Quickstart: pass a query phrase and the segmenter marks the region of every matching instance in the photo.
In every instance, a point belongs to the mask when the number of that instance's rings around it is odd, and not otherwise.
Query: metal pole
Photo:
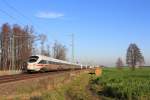
[[[12,36],[12,70],[13,70],[15,66],[15,61],[14,63],[15,59],[14,55],[15,57],[14,52],[14,33]]]
[[[72,62],[74,62],[74,34],[72,32]]]
[[[10,61],[9,72],[11,70],[12,64],[12,37],[10,35],[10,45],[9,43],[10,47],[10,52],[9,50],[10,56]]]

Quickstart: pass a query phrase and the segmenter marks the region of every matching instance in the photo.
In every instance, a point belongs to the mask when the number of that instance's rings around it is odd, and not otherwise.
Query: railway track
[[[12,82],[23,80],[34,78],[36,78],[46,76],[55,74],[67,72],[65,71],[56,71],[58,72],[54,72],[40,73],[28,74],[26,73],[22,74],[10,75],[0,76],[0,84],[2,84]]]

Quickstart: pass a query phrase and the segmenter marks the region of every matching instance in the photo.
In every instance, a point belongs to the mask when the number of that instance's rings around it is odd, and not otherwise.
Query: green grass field
[[[107,68],[103,69],[103,72],[101,77],[97,77],[93,78],[92,76],[90,83],[91,83],[91,90],[95,91],[98,95],[115,99],[128,100],[150,100],[150,68],[135,69],[137,70],[133,71],[132,70],[127,68],[120,70],[113,68]]]

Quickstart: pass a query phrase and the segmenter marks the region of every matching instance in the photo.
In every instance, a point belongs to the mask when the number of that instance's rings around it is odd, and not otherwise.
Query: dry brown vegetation
[[[79,71],[68,74],[70,73],[65,73],[62,75],[57,76],[57,75],[52,77],[42,78],[35,80],[36,81],[31,80],[27,82],[22,82],[25,84],[19,83],[14,85],[18,85],[16,86],[10,85],[13,86],[16,90],[11,93],[11,96],[10,94],[6,96],[7,95],[3,96],[2,97],[2,94],[0,99],[20,100],[94,100],[92,99],[98,100],[98,98],[94,95],[91,92],[88,87],[89,81],[89,77],[92,75],[87,74],[87,71]],[[11,92],[10,90],[9,92]]]
[[[26,68],[26,63],[29,57],[29,56],[39,54],[47,56],[52,56],[52,57],[57,59],[66,60],[67,52],[67,48],[62,44],[56,41],[54,43],[51,49],[49,44],[47,44],[46,48],[45,45],[46,37],[48,37],[44,34],[41,34],[37,36],[35,34],[33,30],[33,27],[28,26],[22,27],[21,26],[16,24],[12,26],[7,23],[6,23],[4,24],[3,24],[0,30],[0,70],[21,70]],[[36,42],[39,41],[41,42],[41,50],[39,50],[39,46],[36,46]],[[53,49],[52,50],[52,51],[49,50]],[[39,51],[41,52],[38,52]]]
[[[26,26],[22,28],[22,27],[16,24],[11,27],[8,23],[4,24],[3,24],[1,28],[0,35],[0,69],[3,70],[13,70],[11,69],[15,70],[18,69],[16,70],[22,69],[22,68],[24,64],[24,63],[31,54],[32,52],[32,39],[31,35],[33,34],[33,30],[32,27]]]

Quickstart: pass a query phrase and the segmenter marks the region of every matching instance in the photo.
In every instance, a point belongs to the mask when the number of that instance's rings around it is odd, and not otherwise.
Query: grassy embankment
[[[96,93],[102,97],[107,97],[111,99],[126,100],[150,100],[150,68],[136,69],[135,71],[131,71],[131,70],[126,68],[121,70],[113,69],[107,68],[109,69],[104,69],[101,77],[93,77],[90,82],[91,86],[91,90]]]
[[[4,99],[22,100],[26,99],[31,100],[94,100],[92,99],[96,100],[97,98],[93,96],[89,90],[88,86],[89,84],[90,75],[87,73],[82,73],[79,75],[77,75],[72,78],[69,80],[67,79],[68,82],[64,83],[59,83],[57,86],[53,87],[50,84],[49,86],[49,82],[51,82],[51,80],[42,80],[35,84],[35,83],[29,86],[29,85],[19,88],[16,89],[17,93],[18,91],[17,95],[13,95],[8,97],[1,98]],[[60,79],[59,77],[58,83],[60,80],[64,80],[62,76]]]
[[[134,71],[132,71],[126,68],[127,69],[118,70],[114,68],[107,68],[103,69],[102,74],[99,78],[94,75],[90,75],[86,73],[76,76],[68,81],[68,77],[67,80],[65,80],[69,82],[62,83],[61,84],[59,80],[64,80],[63,77],[59,79],[57,83],[59,82],[59,85],[52,88],[48,83],[53,81],[49,80],[42,80],[39,82],[30,86],[27,85],[27,86],[20,88],[17,89],[18,93],[18,95],[11,96],[8,98],[13,98],[13,100],[27,99],[34,100],[99,100],[108,100],[112,99],[117,100],[150,100],[150,70],[149,68],[137,69]]]

